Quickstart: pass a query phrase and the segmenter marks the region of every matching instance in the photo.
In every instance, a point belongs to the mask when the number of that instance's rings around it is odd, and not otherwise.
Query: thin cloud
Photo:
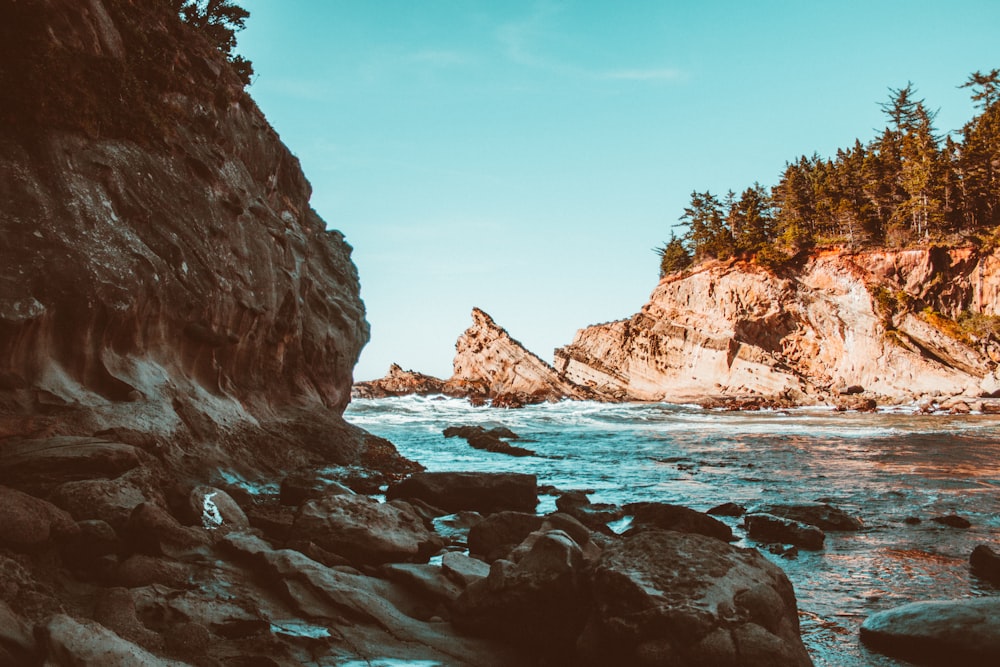
[[[467,66],[474,63],[476,59],[470,55],[462,52],[450,50],[427,50],[410,54],[404,59],[409,62],[438,67]]]
[[[645,81],[678,82],[687,78],[687,74],[682,70],[674,68],[639,68],[635,69],[627,69],[607,71],[599,74],[599,78],[614,80]]]

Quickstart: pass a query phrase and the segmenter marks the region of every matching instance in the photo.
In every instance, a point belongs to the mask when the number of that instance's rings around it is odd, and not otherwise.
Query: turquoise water
[[[977,543],[1000,544],[1000,415],[922,415],[911,409],[866,414],[808,410],[739,413],[703,410],[694,406],[568,402],[531,406],[518,410],[496,410],[449,398],[411,397],[353,401],[345,416],[349,421],[395,443],[400,452],[433,470],[517,471],[536,474],[541,485],[587,490],[594,502],[664,501],[703,510],[728,500],[749,507],[759,504],[823,499],[863,519],[866,529],[858,533],[829,533],[824,551],[802,553],[793,561],[766,554],[790,575],[798,600],[803,637],[817,665],[907,665],[869,652],[858,643],[858,627],[869,614],[914,600],[1000,594],[999,590],[969,574],[968,557]],[[518,458],[471,449],[461,438],[443,438],[444,427],[467,424],[508,427],[522,437],[516,444],[536,451],[538,456]],[[968,530],[949,528],[929,521],[930,517],[957,513],[973,522]],[[539,511],[554,509],[554,497],[543,495]],[[923,519],[918,525],[906,525],[907,516]],[[727,521],[742,535],[737,519]]]

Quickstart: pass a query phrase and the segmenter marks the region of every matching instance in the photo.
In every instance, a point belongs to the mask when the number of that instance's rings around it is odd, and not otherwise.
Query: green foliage
[[[0,2],[0,87],[0,134],[23,141],[51,129],[74,131],[101,138],[123,138],[142,143],[162,142],[185,123],[184,112],[176,105],[163,102],[174,93],[207,107],[226,104],[244,94],[235,75],[227,70],[220,74],[207,67],[196,67],[197,62],[217,59],[214,49],[204,40],[196,37],[180,18],[177,0],[104,0],[104,5],[122,39],[122,54],[78,46],[71,40],[56,39],[60,21],[87,20],[86,3],[62,3],[57,11],[45,0],[20,0],[16,2]]]
[[[246,86],[250,83],[253,72],[252,64],[248,59],[233,53],[237,43],[236,32],[245,28],[245,23],[250,14],[247,10],[235,4],[233,0],[169,0],[180,17],[188,24],[200,30],[214,46],[227,56],[235,71]]]
[[[977,340],[989,338],[1000,339],[1000,316],[977,313],[970,311],[965,311],[957,318],[957,324],[961,329],[970,339]]]
[[[659,274],[661,278],[671,273],[683,270],[691,265],[692,259],[682,241],[672,234],[670,240],[663,246],[654,250],[660,258],[660,269]]]
[[[756,183],[737,197],[732,191],[721,201],[708,192],[694,192],[680,219],[687,229],[683,237],[684,248],[695,262],[739,256],[755,258],[758,263],[775,268],[817,247],[863,248],[976,240],[988,249],[1000,245],[1000,69],[973,73],[962,87],[972,89],[971,98],[982,111],[964,126],[960,139],[939,136],[934,127],[935,112],[930,111],[911,83],[890,91],[889,99],[881,105],[889,125],[867,144],[855,139],[853,147],[838,150],[833,159],[803,156],[786,164],[778,183],[769,190]]]

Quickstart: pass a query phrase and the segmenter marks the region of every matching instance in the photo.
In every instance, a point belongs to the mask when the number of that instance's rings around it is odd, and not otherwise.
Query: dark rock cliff
[[[0,106],[0,345],[0,403],[7,435],[30,429],[26,418],[57,414],[62,432],[88,432],[98,428],[126,428],[161,436],[219,437],[219,432],[265,423],[292,408],[313,408],[333,419],[349,402],[353,367],[369,333],[350,247],[339,232],[329,230],[309,205],[311,191],[297,160],[281,142],[218,51],[168,9],[170,3],[151,0],[25,0],[0,9],[5,38],[2,81],[6,95]]]

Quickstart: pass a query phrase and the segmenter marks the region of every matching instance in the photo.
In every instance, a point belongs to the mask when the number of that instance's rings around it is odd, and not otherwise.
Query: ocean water
[[[552,485],[561,490],[586,490],[594,502],[622,503],[647,500],[680,504],[703,511],[728,500],[751,508],[757,504],[824,500],[864,520],[865,529],[857,533],[828,533],[824,551],[802,551],[792,560],[764,553],[786,571],[796,590],[803,639],[817,665],[890,667],[910,664],[868,652],[858,641],[858,628],[869,614],[913,601],[1000,594],[1000,590],[970,574],[967,557],[978,543],[1000,544],[1000,415],[927,415],[905,408],[868,414],[805,409],[743,413],[705,410],[695,406],[566,402],[506,410],[471,406],[461,399],[410,397],[353,401],[344,416],[351,422],[393,442],[401,453],[434,471],[461,470],[526,472],[536,474],[540,485]],[[507,426],[522,438],[515,443],[538,452],[536,456],[518,458],[472,449],[463,438],[444,438],[441,431],[450,425]],[[969,529],[952,528],[929,521],[933,516],[959,514],[973,523]],[[554,496],[541,496],[540,512],[554,510]],[[725,519],[741,537],[740,519]],[[905,524],[906,517],[920,518],[920,524]],[[737,546],[756,546],[744,537]]]

